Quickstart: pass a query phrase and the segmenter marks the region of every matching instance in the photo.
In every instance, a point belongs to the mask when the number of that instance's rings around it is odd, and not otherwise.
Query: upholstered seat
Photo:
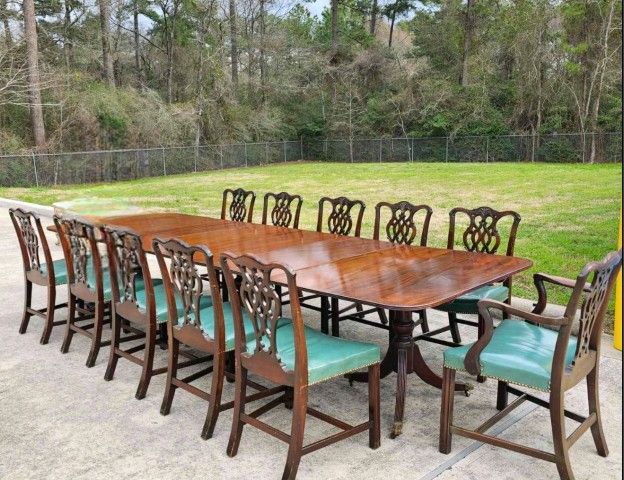
[[[439,310],[450,312],[466,314],[478,314],[478,300],[487,299],[501,301],[507,301],[509,294],[509,290],[506,286],[500,285],[486,285],[465,294],[446,304],[436,307]]]
[[[68,280],[67,269],[66,263],[64,259],[61,259],[52,261],[54,270],[55,278],[55,284],[60,285],[67,284]],[[47,276],[47,271],[48,271],[46,262],[40,265],[40,270],[42,275]]]
[[[558,335],[557,331],[531,324],[521,320],[505,320],[493,331],[492,338],[480,355],[481,375],[547,392],[550,391],[550,384],[553,356]],[[444,353],[444,367],[456,370],[465,370],[464,359],[472,344],[448,349]],[[570,336],[566,358],[566,365],[570,365],[574,358],[577,340],[575,336]]]
[[[310,385],[357,370],[368,367],[380,361],[380,350],[377,345],[349,340],[327,335],[311,328],[304,326],[308,358],[308,384]],[[276,345],[281,363],[289,370],[295,370],[295,350],[292,321],[284,317],[278,324],[276,339]],[[255,348],[255,339],[247,343],[247,352],[253,352]],[[255,338],[252,333],[251,338]]]
[[[225,331],[225,351],[230,351],[235,349],[235,338],[234,323],[232,309],[230,302],[223,302],[223,311]],[[215,323],[214,316],[214,307],[212,305],[200,308],[199,315],[200,321],[203,331],[207,333],[211,338],[214,338]],[[246,337],[249,340],[254,338],[254,334],[253,327],[246,313],[243,314]],[[178,319],[178,324],[181,325],[184,323],[184,316],[180,315]]]
[[[155,301],[156,319],[157,323],[166,323],[168,316],[168,308],[165,288],[161,279],[156,278],[152,280],[154,291]],[[145,296],[145,292],[142,279],[137,279],[136,288],[137,288],[136,297],[137,304],[141,309],[146,310],[147,306]],[[200,298],[200,309],[208,308],[212,306],[212,297],[203,294]],[[178,307],[178,317],[183,316],[183,309],[181,300],[178,299],[176,303]]]

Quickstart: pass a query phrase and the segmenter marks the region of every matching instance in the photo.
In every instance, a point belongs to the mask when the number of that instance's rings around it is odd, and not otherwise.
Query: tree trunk
[[[338,48],[338,0],[331,0],[331,47],[334,54]]]
[[[12,48],[13,44],[12,34],[11,33],[8,13],[7,6],[7,0],[0,0],[0,18],[2,22],[4,30],[4,34],[5,44],[7,50]]]
[[[42,107],[38,61],[38,49],[37,32],[35,15],[34,0],[23,0],[24,29],[27,51],[28,77],[31,120],[35,144],[38,150],[42,150],[46,148],[45,131]]]
[[[259,20],[260,24],[260,52],[259,50],[260,58],[260,79],[261,88],[260,97],[263,104],[265,100],[266,78],[266,27],[265,0],[260,0],[260,16]]]
[[[474,29],[474,22],[472,9],[474,0],[467,0],[465,15],[462,62],[462,67],[460,79],[460,83],[463,87],[468,85],[468,67],[469,53],[471,48]]]
[[[64,5],[64,20],[63,27],[64,43],[63,50],[65,59],[66,67],[69,68],[73,65],[74,61],[74,57],[72,35],[71,13],[72,9],[68,0],[65,0]]]
[[[389,34],[388,47],[392,47],[393,34],[396,16],[396,12],[394,9],[392,12],[391,18],[390,29]]]
[[[237,17],[235,0],[229,0],[229,14],[230,36],[231,58],[231,77],[234,88],[238,85],[238,65],[239,61],[238,56],[237,33]]]
[[[99,0],[100,31],[101,35],[103,72],[103,79],[111,86],[115,85],[113,65],[110,43],[110,9],[109,0]]]
[[[139,15],[139,11],[138,0],[133,0],[133,24],[134,46],[134,59],[135,67],[137,78],[137,83],[139,88],[143,88],[143,83],[141,67],[140,62],[140,44]]]
[[[376,21],[378,13],[378,0],[373,0],[372,5],[371,11],[370,26],[370,33],[373,37],[375,35],[376,25]]]

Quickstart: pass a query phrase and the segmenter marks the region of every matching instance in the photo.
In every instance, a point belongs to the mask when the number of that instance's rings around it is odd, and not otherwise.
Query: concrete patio
[[[113,382],[103,381],[109,348],[102,349],[95,368],[85,368],[88,346],[85,337],[75,336],[69,352],[63,356],[59,350],[65,327],[55,327],[49,345],[39,345],[42,321],[33,317],[26,335],[17,334],[22,308],[23,276],[18,244],[6,209],[0,209],[0,478],[12,479],[71,478],[223,479],[280,478],[288,447],[278,440],[248,426],[244,431],[237,458],[229,458],[225,453],[231,422],[231,411],[222,412],[213,438],[204,442],[199,436],[207,408],[205,401],[178,390],[169,417],[158,414],[164,386],[164,376],[154,377],[146,398],[138,402],[134,397],[139,375],[139,367],[121,359]],[[382,380],[382,445],[377,451],[369,450],[365,433],[303,457],[298,479],[484,479],[559,479],[555,465],[455,436],[451,455],[437,452],[440,392],[412,375],[409,379],[403,435],[392,441],[388,435],[393,419],[396,376],[392,375]],[[598,457],[590,433],[585,434],[569,452],[576,479],[622,479],[622,354],[612,348],[612,337],[604,336],[601,364],[601,404],[605,431],[611,454],[606,458]],[[310,399],[312,406],[350,422],[362,421],[367,415],[366,386],[339,379],[314,387]],[[549,412],[526,402],[493,429],[506,439],[551,451]],[[496,386],[494,380],[476,385],[470,397],[456,395],[455,422],[473,428],[495,412]],[[347,322],[342,329],[344,337],[377,342],[384,349],[388,338],[383,331]],[[567,407],[580,413],[587,412],[586,389],[583,382],[567,394]],[[426,343],[422,345],[423,354],[433,369],[440,370],[443,347]],[[262,418],[286,431],[290,424],[290,412],[279,407]],[[328,433],[332,428],[309,416],[306,431],[308,442]],[[166,352],[156,349],[156,366],[166,363]],[[431,311],[430,320],[434,327],[446,318]],[[223,399],[228,402],[233,396],[232,384],[226,384]],[[60,250],[50,235],[54,258],[61,258]],[[317,316],[307,313],[307,323],[318,327]],[[35,290],[35,306],[43,306],[41,291]],[[475,338],[473,329],[462,328],[465,339]],[[208,385],[208,378],[196,382],[201,389]],[[568,433],[576,424],[569,421]],[[64,318],[64,309],[56,317]]]

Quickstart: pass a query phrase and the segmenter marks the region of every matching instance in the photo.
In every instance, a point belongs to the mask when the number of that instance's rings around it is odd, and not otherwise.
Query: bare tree
[[[229,15],[230,37],[231,63],[231,77],[234,88],[238,85],[238,65],[239,61],[238,56],[238,50],[237,39],[238,35],[237,30],[237,22],[236,5],[235,0],[229,0]]]
[[[5,45],[8,50],[12,48],[13,44],[12,34],[10,28],[9,16],[9,12],[7,6],[7,0],[0,0],[0,19],[2,23],[4,30]]]
[[[29,85],[29,95],[32,129],[36,147],[41,150],[46,148],[45,130],[43,116],[41,96],[39,85],[40,81],[38,59],[38,48],[37,31],[35,13],[34,0],[23,0],[24,32],[27,50],[28,81]]]
[[[338,0],[331,0],[331,47],[334,54],[337,50],[338,46],[338,17],[339,9]]]
[[[110,0],[99,0],[99,8],[100,30],[102,49],[102,71],[103,79],[111,86],[115,86],[113,63],[111,51],[110,32]]]
[[[473,6],[474,0],[467,0],[464,16],[464,28],[461,72],[459,82],[463,86],[468,86],[468,64],[470,51],[471,49],[474,31],[474,19]]]

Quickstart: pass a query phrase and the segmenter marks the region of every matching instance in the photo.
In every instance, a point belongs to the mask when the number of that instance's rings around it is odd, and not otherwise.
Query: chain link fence
[[[23,187],[106,182],[242,167],[274,164],[301,160],[316,161],[353,162],[532,162],[586,163],[590,161],[594,149],[593,161],[597,163],[617,163],[622,161],[622,133],[484,136],[409,138],[345,139],[341,140],[319,139],[304,139],[289,141],[174,147],[47,154],[13,155],[0,155],[0,187]]]

